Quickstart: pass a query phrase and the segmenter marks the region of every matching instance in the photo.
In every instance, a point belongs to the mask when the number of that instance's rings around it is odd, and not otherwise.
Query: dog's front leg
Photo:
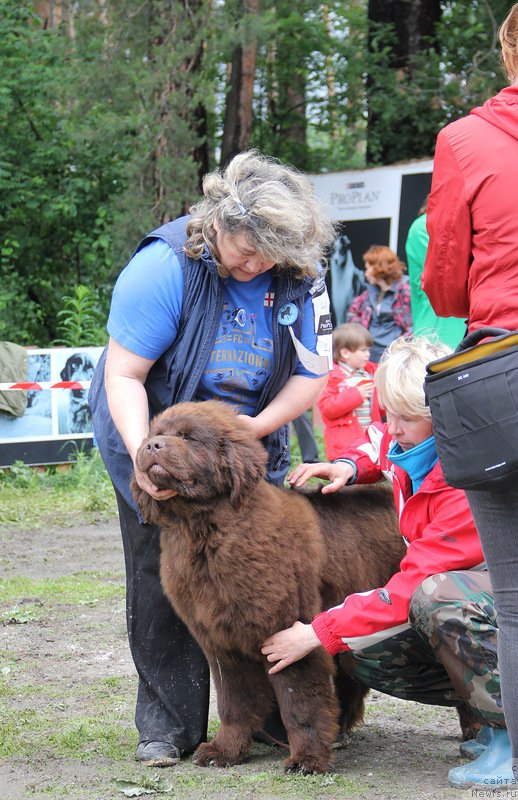
[[[332,762],[333,752],[332,747],[338,733],[339,705],[332,686],[333,664],[331,657],[321,650],[315,650],[304,658],[270,677],[278,702],[282,719],[287,730],[291,756],[284,762],[286,772],[297,772],[306,774],[327,772]]]
[[[214,739],[199,746],[193,757],[194,762],[200,766],[214,766],[225,767],[240,763],[249,755],[253,732],[261,728],[264,719],[272,708],[272,691],[261,664],[237,657],[217,662],[208,658],[216,689],[218,710],[221,723],[220,728]]]

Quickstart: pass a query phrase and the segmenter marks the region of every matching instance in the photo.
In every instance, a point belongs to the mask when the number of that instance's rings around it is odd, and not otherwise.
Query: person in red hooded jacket
[[[423,287],[437,315],[466,317],[470,332],[488,325],[513,331],[518,329],[518,216],[516,204],[516,188],[518,184],[518,3],[514,3],[499,31],[503,62],[510,84],[482,106],[473,109],[469,115],[448,125],[440,131],[437,140],[431,190],[427,213],[427,227],[430,239],[423,276]],[[515,477],[498,486],[466,491],[467,496],[480,536],[495,596],[499,628],[498,651],[504,709],[511,743],[506,750],[506,763],[516,766],[518,755],[518,672],[516,668],[516,655],[518,651],[518,485]],[[506,771],[499,765],[498,772]]]
[[[330,482],[321,492],[333,492],[350,483],[371,483],[387,478],[392,484],[401,532],[408,547],[398,570],[385,586],[348,596],[341,605],[318,614],[309,625],[297,620],[292,627],[274,634],[265,641],[261,650],[269,662],[276,662],[269,671],[274,675],[321,644],[331,655],[338,655],[345,670],[365,685],[394,696],[431,704],[456,706],[461,717],[494,728],[496,740],[507,736],[501,705],[496,654],[497,640],[493,597],[477,531],[464,492],[445,483],[435,446],[430,413],[425,404],[423,385],[427,363],[451,351],[422,337],[401,338],[391,343],[383,355],[374,379],[381,406],[386,410],[387,423],[373,423],[367,431],[368,441],[351,446],[333,463],[303,464],[296,468],[288,480],[298,489],[311,477],[327,478]],[[475,782],[461,776],[455,786],[468,786]]]

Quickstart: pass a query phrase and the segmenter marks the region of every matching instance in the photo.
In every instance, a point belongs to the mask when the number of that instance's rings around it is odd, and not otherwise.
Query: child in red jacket
[[[477,530],[464,492],[446,484],[437,455],[430,412],[425,403],[423,387],[427,364],[450,351],[448,347],[420,338],[394,340],[385,351],[374,379],[387,419],[386,424],[374,423],[369,427],[367,439],[348,447],[334,463],[302,464],[287,478],[293,487],[300,488],[309,478],[318,477],[331,481],[321,489],[323,494],[332,493],[351,483],[371,483],[387,479],[392,485],[401,533],[408,547],[398,570],[384,586],[349,595],[343,603],[317,615],[311,623],[296,621],[291,627],[273,634],[263,643],[262,652],[272,664],[270,675],[278,672],[321,645],[332,655],[340,654],[340,665],[351,677],[386,694],[423,703],[457,707],[465,734],[481,725],[484,738],[464,743],[471,754],[483,750],[475,761],[451,768],[447,776],[451,785],[460,789],[479,784],[487,787],[516,784],[511,761],[511,748],[502,708],[497,655],[498,630],[494,598]]]
[[[333,460],[341,455],[349,445],[365,436],[365,432],[372,421],[380,421],[381,417],[374,385],[373,378],[377,365],[369,360],[372,337],[369,331],[360,323],[347,323],[337,327],[333,332],[333,357],[334,365],[326,387],[320,397],[318,404],[324,426],[324,438],[327,459]]]

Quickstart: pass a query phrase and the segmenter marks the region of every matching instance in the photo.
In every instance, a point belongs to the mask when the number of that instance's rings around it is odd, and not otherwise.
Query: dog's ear
[[[264,480],[267,460],[266,451],[260,442],[251,437],[247,432],[243,437],[237,432],[236,436],[226,439],[223,445],[223,457],[230,485],[230,502],[233,508],[239,509],[250,495],[260,480]]]
[[[66,381],[69,380],[70,376],[70,361],[71,357],[70,357],[66,360],[65,364],[60,373],[60,377],[62,381]]]

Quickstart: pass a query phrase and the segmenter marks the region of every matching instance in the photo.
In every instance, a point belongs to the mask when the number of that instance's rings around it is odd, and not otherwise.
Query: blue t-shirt
[[[223,280],[224,305],[217,336],[203,376],[197,391],[197,399],[220,399],[238,406],[242,413],[253,414],[263,387],[273,368],[272,360],[273,354],[272,323],[274,294],[272,272],[268,271],[247,282],[237,281],[231,277]],[[120,275],[115,286],[107,327],[111,337],[128,350],[142,357],[152,360],[158,359],[174,342],[180,321],[183,290],[183,278],[180,264],[173,250],[164,241],[156,240],[135,255]],[[315,318],[312,301],[308,295],[305,305],[301,337],[302,344],[313,353],[317,353],[317,340]],[[316,377],[299,362],[294,374]]]

